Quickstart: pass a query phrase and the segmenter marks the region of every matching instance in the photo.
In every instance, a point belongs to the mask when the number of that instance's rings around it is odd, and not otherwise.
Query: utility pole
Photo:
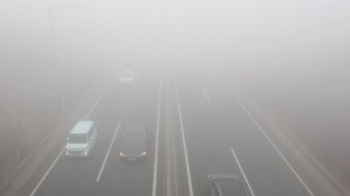
[[[59,90],[58,88],[59,93],[61,110],[63,114],[66,112],[66,103],[65,99],[64,86],[63,67],[58,62],[57,48],[56,41],[55,33],[54,29],[54,25],[52,17],[52,11],[59,9],[75,7],[79,6],[79,4],[72,4],[74,5],[60,6],[52,7],[48,7],[49,18],[51,33],[51,37],[52,45],[54,53],[54,66],[58,68],[59,72],[58,81],[59,79]]]

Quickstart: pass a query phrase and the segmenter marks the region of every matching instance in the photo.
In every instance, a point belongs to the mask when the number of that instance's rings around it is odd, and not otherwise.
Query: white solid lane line
[[[103,171],[108,158],[112,147],[115,140],[117,134],[120,127],[120,124],[122,123],[119,122],[114,134],[110,144],[108,150],[106,154],[102,165],[97,178],[96,181],[97,182],[99,182]]]
[[[114,85],[115,80],[119,77],[116,75],[113,79],[112,81],[103,92],[93,106],[85,117],[84,120],[86,120],[91,114],[93,112],[95,108],[99,103],[104,96],[110,88],[113,83]]]
[[[211,104],[211,102],[208,95],[206,90],[204,86],[201,84],[200,85],[206,98],[209,104],[210,102]]]
[[[313,192],[311,190],[302,179],[296,171],[277,147],[272,141],[270,138],[262,128],[251,114],[246,108],[233,91],[233,90],[229,88],[229,87],[226,83],[222,78],[220,78],[222,82],[225,87],[231,94],[234,98],[239,104],[253,122],[259,130],[264,136],[272,146],[286,164],[293,173],[304,187],[310,195],[310,196],[314,196]]]
[[[182,141],[184,150],[185,161],[186,167],[187,177],[188,181],[189,191],[190,196],[193,196],[193,190],[191,176],[189,164],[187,149],[185,137],[184,132],[184,130],[182,116],[181,108],[179,99],[178,90],[176,75],[174,74],[175,85],[176,99],[177,101],[178,111],[180,123],[182,137]]]
[[[234,148],[230,148],[233,156],[238,165],[239,168],[245,181],[248,185],[249,190],[252,196],[255,196],[255,194],[248,180],[242,167],[233,149]]]
[[[159,80],[159,85],[158,98],[158,102],[157,119],[156,137],[155,148],[154,166],[153,179],[152,192],[152,196],[156,196],[157,188],[156,189],[157,182],[157,178],[158,160],[158,149],[159,141],[158,141],[159,136],[160,118],[161,97],[162,81],[162,75],[161,73]]]
[[[39,182],[35,188],[30,195],[31,196],[33,196],[36,192],[43,182],[54,166],[58,160],[62,155],[65,150],[65,148],[63,148],[59,154],[49,168]]]
[[[65,145],[59,154],[55,159],[53,163],[51,164],[49,168],[46,172],[45,174],[38,183],[37,185],[30,195],[31,196],[35,195],[35,194],[37,190],[41,185],[46,178],[47,176],[55,165],[60,157],[61,157],[65,149]],[[108,90],[109,90],[111,86],[115,81],[117,78],[117,76],[115,76],[111,82],[100,96],[93,106],[84,119],[85,121],[93,111],[98,104],[104,96]]]

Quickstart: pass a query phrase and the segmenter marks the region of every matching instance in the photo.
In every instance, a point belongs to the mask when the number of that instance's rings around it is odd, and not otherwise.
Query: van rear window
[[[85,134],[70,134],[69,139],[69,143],[86,143],[87,141],[87,135]]]

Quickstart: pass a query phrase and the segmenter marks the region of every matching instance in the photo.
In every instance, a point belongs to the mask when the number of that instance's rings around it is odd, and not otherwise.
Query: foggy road
[[[0,3],[0,195],[47,196],[115,195],[120,196],[203,196],[216,189],[210,189],[211,176],[238,176],[251,196],[350,196],[350,101],[350,22],[350,1],[317,0],[311,1],[169,1],[59,0],[39,1],[9,0]],[[95,144],[96,132],[89,128],[82,140],[72,142],[73,146],[79,142],[82,157],[89,154],[86,158],[67,158],[66,149],[71,156],[77,153],[71,145],[69,132],[77,121],[93,121],[99,133]],[[120,153],[126,144],[123,139],[130,125],[140,125],[146,128],[148,136],[142,135],[142,152]],[[143,157],[146,159],[135,161],[122,160],[121,156],[129,159]]]
[[[241,179],[247,182],[252,195],[289,196],[327,195],[315,180],[305,172],[303,168],[293,156],[274,135],[268,135],[269,140],[264,136],[257,125],[253,116],[249,116],[245,110],[244,102],[237,101],[231,92],[230,88],[219,75],[213,75],[210,79],[178,69],[153,72],[140,71],[140,77],[134,84],[130,85],[119,84],[115,81],[86,119],[95,121],[99,135],[96,145],[88,158],[81,159],[67,158],[64,153],[60,155],[60,151],[65,145],[65,139],[63,138],[32,177],[30,182],[20,190],[20,195],[121,195],[160,195],[174,195],[193,196],[206,195],[206,179],[209,174],[220,173],[231,173],[239,175]],[[121,139],[126,127],[131,124],[142,124],[151,130],[151,151],[147,159],[136,162],[123,162],[118,155],[121,145]],[[155,159],[154,149],[157,139],[159,144],[157,158]],[[172,140],[175,145],[174,151],[168,151]],[[175,153],[175,158],[169,160],[168,153]],[[154,172],[154,162],[157,162],[157,172]],[[159,139],[156,135],[157,126],[159,126]],[[176,171],[172,176],[170,171]]]
[[[97,142],[89,157],[85,159],[69,159],[63,154],[61,155],[51,171],[34,195],[111,195],[112,193],[116,195],[144,195],[149,195],[152,190],[152,182],[153,166],[153,153],[150,153],[148,159],[141,163],[129,164],[121,161],[119,157],[120,142],[126,127],[132,123],[142,124],[150,130],[155,131],[156,127],[157,105],[157,97],[159,77],[156,72],[154,75],[141,75],[140,79],[132,86],[122,86],[116,82],[112,84],[109,90],[101,100],[88,118],[87,120],[95,121],[97,129],[99,133]],[[109,146],[111,143],[113,135],[116,131],[119,122],[120,126],[104,168],[103,169],[99,181],[97,182],[98,175]],[[20,195],[27,195],[32,191],[33,187],[25,187]],[[63,137],[57,149],[62,149],[65,145],[65,140]],[[58,155],[57,153],[48,158],[54,158]],[[41,179],[41,175],[36,179]]]

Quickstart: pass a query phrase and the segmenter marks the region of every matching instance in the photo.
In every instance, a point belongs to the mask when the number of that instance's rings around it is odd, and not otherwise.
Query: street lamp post
[[[60,64],[59,66],[58,59],[57,50],[56,39],[54,29],[54,24],[52,18],[52,11],[58,9],[68,8],[75,7],[79,6],[79,4],[72,4],[74,5],[60,6],[52,7],[48,7],[49,19],[51,31],[51,37],[52,45],[54,53],[54,66],[58,67],[59,71],[59,86],[60,102],[62,114],[63,113],[67,112],[66,111],[65,94],[64,92],[63,77],[63,68]]]

